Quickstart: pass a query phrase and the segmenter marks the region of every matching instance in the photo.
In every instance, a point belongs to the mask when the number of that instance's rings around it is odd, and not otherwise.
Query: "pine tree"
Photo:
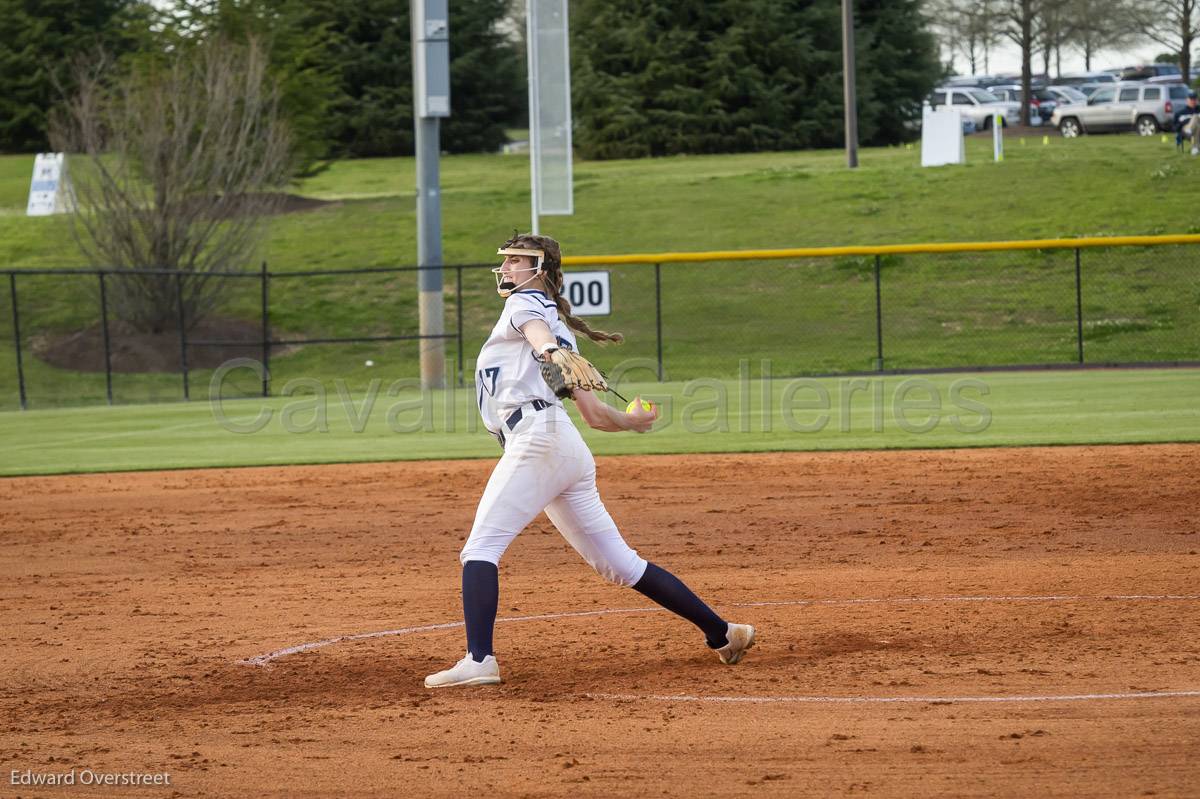
[[[442,134],[443,148],[450,152],[494,152],[508,140],[504,129],[508,126],[524,127],[528,123],[524,49],[498,32],[496,23],[506,15],[508,0],[456,0],[450,4],[451,56],[451,116],[445,121]]]
[[[149,20],[153,11],[148,5],[134,0],[93,0],[85,3],[69,0],[0,0],[0,114],[0,152],[33,152],[47,149],[47,113],[61,101],[63,91],[70,93],[71,66],[75,58],[100,48],[117,58],[144,44],[149,38]]]
[[[331,109],[341,96],[340,79],[341,68],[336,59],[335,37],[330,36],[329,22],[320,15],[321,2],[309,0],[179,0],[173,8],[171,24],[163,27],[156,50],[143,54],[150,58],[217,36],[236,42],[255,41],[266,50],[270,64],[270,75],[279,85],[282,111],[290,126],[294,157],[301,175],[309,174],[321,168],[321,162],[329,155],[333,139],[333,117]]]
[[[177,0],[161,12],[140,0],[40,0],[0,0],[0,39],[9,46],[0,50],[0,152],[46,149],[46,113],[61,97],[54,80],[66,84],[72,58],[100,46],[111,56],[153,60],[217,34],[238,42],[253,37],[268,49],[272,76],[280,84],[283,110],[292,128],[298,162],[309,170],[328,157],[405,155],[413,152],[412,71],[408,0]],[[508,12],[506,0],[455,0],[450,9],[451,51],[451,116],[442,127],[442,149],[453,152],[496,150],[505,140],[505,127],[523,120],[526,102],[522,52],[497,31],[496,22]]]
[[[328,111],[335,154],[354,157],[408,155],[414,152],[412,70],[408,0],[358,0],[354,4],[335,0],[308,1],[308,26],[320,26],[329,42],[329,57],[339,66],[338,91]],[[451,115],[441,126],[441,148],[450,152],[494,151],[506,140],[505,130],[525,108],[524,82],[521,54],[494,29],[507,10],[504,0],[458,0],[450,5]]]
[[[858,0],[856,38],[859,129],[862,142],[871,145],[895,144],[912,137],[908,131],[917,129],[912,123],[920,123],[921,103],[942,75],[934,33],[923,22],[921,0]]]
[[[840,145],[843,141],[843,121],[840,5],[838,0],[656,0],[650,4],[616,0],[582,0],[572,5],[573,86],[577,149],[584,157],[603,158],[784,149]],[[923,98],[940,75],[934,39],[924,28],[919,0],[859,0],[857,15],[857,32],[860,138],[869,145],[901,141]]]

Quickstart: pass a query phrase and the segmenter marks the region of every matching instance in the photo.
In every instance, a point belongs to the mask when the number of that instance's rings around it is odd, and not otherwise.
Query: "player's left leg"
[[[611,582],[633,588],[663,607],[693,623],[704,633],[708,646],[716,651],[724,663],[735,664],[754,643],[754,627],[727,623],[680,580],[668,571],[641,558],[624,540],[600,498],[595,482],[594,465],[581,479],[561,494],[546,507],[547,515],[567,540],[598,573]]]
[[[557,449],[554,435],[529,426],[510,437],[504,455],[494,469],[479,503],[471,532],[459,556],[462,566],[462,598],[467,646],[467,656],[450,668],[426,677],[425,686],[431,688],[501,682],[493,649],[493,633],[499,598],[498,563],[511,542],[557,493],[578,478],[583,462],[564,457]]]

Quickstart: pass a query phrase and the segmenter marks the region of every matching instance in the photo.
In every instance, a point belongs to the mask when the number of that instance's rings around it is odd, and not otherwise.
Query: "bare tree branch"
[[[988,57],[990,50],[1001,38],[996,28],[996,12],[997,0],[938,0],[930,6],[930,17],[940,32],[942,41],[952,58],[955,53],[961,54],[967,61],[971,75],[988,71]]]
[[[186,325],[192,325],[220,303],[229,280],[213,279],[213,272],[245,269],[263,236],[268,216],[278,210],[282,197],[278,192],[294,173],[288,129],[280,114],[278,90],[268,77],[265,51],[254,41],[241,45],[217,38],[173,53],[166,61],[144,64],[115,75],[110,60],[99,54],[77,65],[77,90],[51,124],[51,139],[58,150],[83,156],[82,166],[72,166],[75,196],[74,231],[83,253],[94,265],[125,269],[177,269],[194,273],[183,280]],[[114,285],[115,313],[142,329],[160,331],[177,320],[175,280],[133,273]]]
[[[1083,53],[1085,61],[1085,69],[1089,71],[1093,68],[1092,60],[1097,53],[1104,49],[1117,48],[1130,44],[1139,37],[1140,33],[1132,19],[1132,12],[1139,0],[1070,0],[1070,13],[1075,20],[1069,42]]]
[[[1046,0],[1041,11],[1042,25],[1039,43],[1043,61],[1043,73],[1049,76],[1051,72],[1051,61],[1054,60],[1054,73],[1061,78],[1061,52],[1071,39],[1079,22],[1071,7],[1072,0]]]
[[[1200,0],[1141,0],[1132,8],[1132,16],[1137,29],[1150,39],[1177,54],[1181,73],[1190,83],[1191,73],[1191,55],[1192,43],[1200,34]]]

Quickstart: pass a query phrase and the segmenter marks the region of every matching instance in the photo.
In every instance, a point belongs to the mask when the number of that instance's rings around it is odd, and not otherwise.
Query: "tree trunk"
[[[1031,68],[1033,41],[1031,0],[1022,0],[1021,5],[1022,12],[1020,22],[1021,28],[1022,70],[1021,84],[1023,97],[1027,98],[1031,96]],[[1030,114],[1028,102],[1022,102],[1020,106],[1020,123],[1025,126],[1030,125]]]
[[[1179,61],[1181,74],[1187,84],[1191,85],[1191,73],[1190,66],[1191,62],[1192,26],[1192,19],[1193,3],[1189,0],[1185,0],[1181,5],[1181,24],[1180,28],[1181,46]]]

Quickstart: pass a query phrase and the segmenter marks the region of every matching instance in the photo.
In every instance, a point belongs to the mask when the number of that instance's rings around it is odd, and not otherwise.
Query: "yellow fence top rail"
[[[1179,244],[1200,244],[1200,234],[1180,234],[1178,235],[1128,236],[987,242],[965,242],[802,248],[650,253],[640,253],[617,255],[603,255],[563,256],[563,264],[572,266],[593,265],[637,264],[802,258],[930,253],[945,253],[1136,246],[1155,246]]]

